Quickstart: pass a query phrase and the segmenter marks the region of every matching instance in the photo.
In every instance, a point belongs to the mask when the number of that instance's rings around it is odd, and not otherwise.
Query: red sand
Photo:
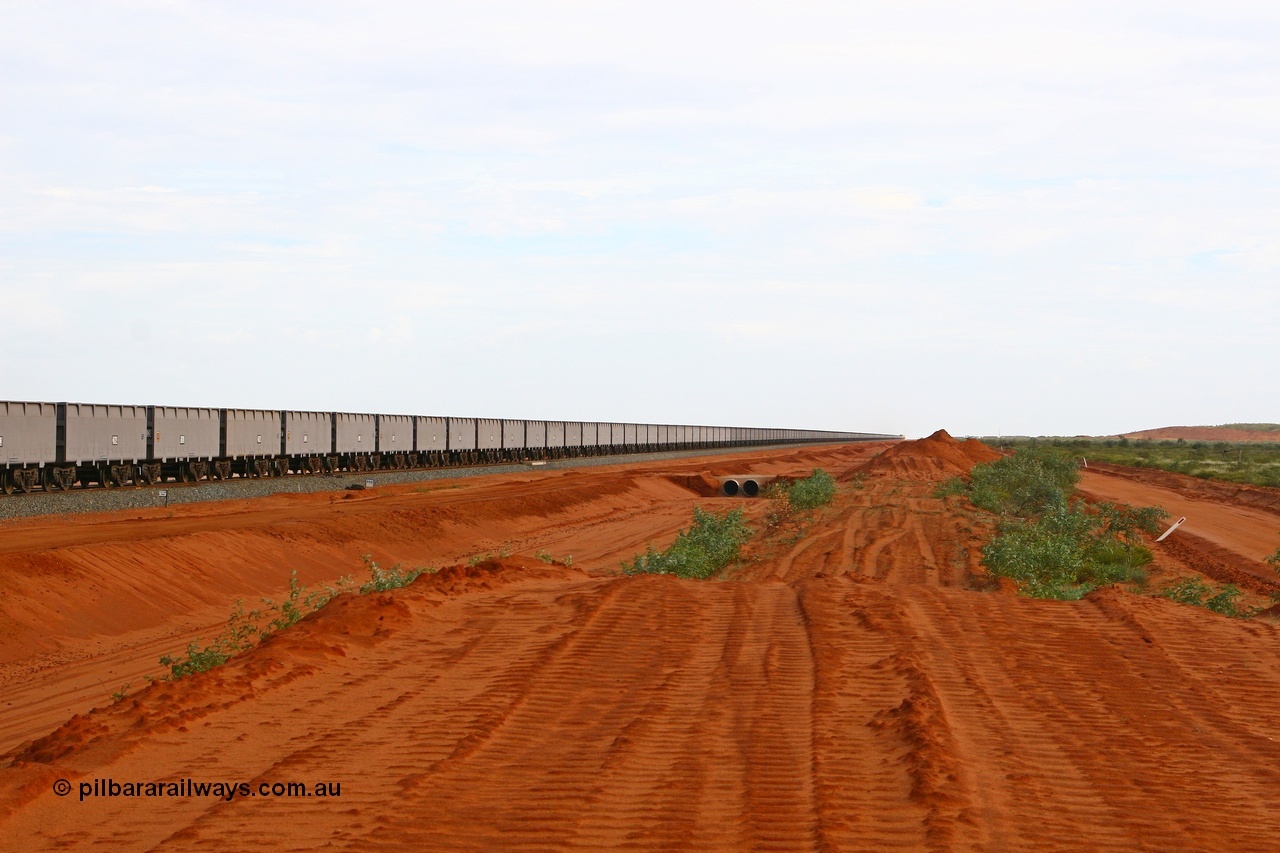
[[[921,472],[964,466],[938,434],[884,455],[914,461],[895,477],[887,467],[838,500],[800,539],[757,537],[749,562],[722,583],[616,575],[618,561],[688,525],[692,507],[740,505],[699,495],[684,484],[707,473],[804,474],[817,464],[839,473],[860,470],[880,447],[820,448],[618,468],[508,475],[420,487],[382,488],[349,501],[303,496],[111,518],[45,519],[6,525],[1,557],[5,693],[0,738],[0,844],[25,849],[594,849],[1271,849],[1280,830],[1280,628],[1109,589],[1076,603],[1036,601],[989,589],[977,553],[990,522],[955,499],[935,500]],[[357,571],[361,552],[384,561],[453,563],[506,542],[514,556],[447,569],[393,592],[346,597],[221,668],[174,683],[156,683],[113,704],[105,694],[155,667],[155,656],[215,630],[234,598],[281,593],[289,565],[309,582]],[[78,797],[92,780],[341,784],[341,797]],[[1213,568],[1195,551],[1157,547],[1156,578]],[[1112,486],[1170,500],[1180,492],[1095,473],[1085,485],[1103,496]],[[1257,562],[1253,540],[1235,541],[1227,524],[1212,546],[1235,560]],[[538,550],[574,558],[572,567],[531,559]],[[932,445],[944,448],[936,463],[917,458]],[[67,798],[51,792],[59,778],[72,784]],[[756,520],[766,505],[746,504]]]
[[[969,439],[963,442],[958,441],[941,429],[926,438],[898,443],[889,447],[881,454],[858,468],[845,478],[847,480],[858,474],[884,475],[914,480],[938,481],[967,474],[973,465],[998,459],[1001,455],[977,439]]]
[[[1223,427],[1193,427],[1180,426],[1159,428],[1121,434],[1131,440],[1154,440],[1158,441],[1183,439],[1188,442],[1196,441],[1241,443],[1248,442],[1280,443],[1280,432],[1272,431],[1246,430]]]

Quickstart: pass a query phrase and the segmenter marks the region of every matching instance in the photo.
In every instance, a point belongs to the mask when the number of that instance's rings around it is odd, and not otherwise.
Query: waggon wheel
[[[9,472],[5,471],[0,471],[0,492],[6,495],[13,495],[15,488],[14,482]]]

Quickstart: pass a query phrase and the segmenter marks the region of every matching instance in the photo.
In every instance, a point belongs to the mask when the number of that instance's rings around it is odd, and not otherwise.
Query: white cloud
[[[941,424],[960,430],[1085,431],[1111,417],[1130,429],[1187,411],[1122,389],[1163,364],[1187,367],[1188,397],[1202,399],[1210,422],[1226,375],[1242,389],[1266,385],[1263,366],[1280,362],[1279,231],[1273,191],[1280,173],[1280,13],[1273,4],[823,3],[720,5],[311,3],[286,7],[142,2],[8,7],[0,69],[6,124],[0,143],[0,270],[6,314],[58,312],[61,328],[151,329],[197,328],[199,347],[178,347],[163,378],[83,370],[92,338],[67,334],[62,358],[27,356],[41,335],[21,329],[0,340],[0,398],[58,387],[132,399],[203,389],[229,405],[273,405],[265,364],[305,352],[317,378],[292,387],[302,408],[411,409],[389,367],[406,354],[462,360],[434,389],[464,409],[503,400],[606,417],[660,417],[626,407],[658,406],[663,418],[725,421],[754,375],[782,378],[771,347],[716,349],[724,340],[803,340],[868,390],[831,396],[817,379],[793,378],[786,389],[798,425],[928,431]],[[969,369],[1001,364],[1029,390],[1015,403],[986,380],[968,396],[954,394]],[[687,363],[717,364],[725,391],[685,390],[678,380]],[[548,358],[577,380],[522,397]],[[1051,393],[1086,399],[1097,415],[1048,404]],[[624,386],[650,387],[654,377],[678,378],[651,401]],[[360,342],[368,358],[353,360],[332,342]]]

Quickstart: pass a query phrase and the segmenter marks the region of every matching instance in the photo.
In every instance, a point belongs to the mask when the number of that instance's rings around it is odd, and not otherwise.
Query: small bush
[[[352,584],[351,577],[343,577],[334,585],[312,590],[298,583],[296,569],[290,575],[290,594],[279,603],[265,597],[261,599],[263,607],[246,612],[242,600],[237,600],[223,633],[202,648],[198,639],[191,642],[183,654],[177,657],[166,655],[159,658],[160,664],[170,669],[166,680],[174,680],[221,665],[237,654],[248,649],[275,632],[294,625],[306,615],[319,609]],[[358,588],[361,594],[406,586],[426,570],[401,571],[398,565],[388,570],[383,570],[367,554],[363,557],[372,579]]]
[[[1213,589],[1203,579],[1196,577],[1182,578],[1161,591],[1160,595],[1174,602],[1187,605],[1198,606],[1202,605],[1204,598]]]
[[[310,590],[298,583],[296,570],[292,570],[290,577],[290,593],[288,598],[278,604],[265,597],[261,599],[264,609],[252,611],[248,616],[256,621],[262,617],[274,615],[258,632],[260,639],[273,632],[297,623],[305,615],[324,606],[327,602],[352,584],[350,576],[340,578],[335,586],[327,586],[322,589]]]
[[[511,556],[513,552],[513,548],[510,542],[503,542],[496,552],[492,551],[475,554],[469,557],[467,561],[468,566],[473,567],[480,564],[480,563],[496,559],[505,559]]]
[[[176,680],[191,674],[205,671],[221,665],[231,658],[231,653],[224,651],[216,641],[206,648],[201,648],[197,639],[188,645],[184,656],[177,658],[167,655],[161,656],[158,663],[169,668],[171,673],[166,680]]]
[[[978,507],[997,514],[1030,517],[1065,505],[1078,480],[1077,463],[1073,458],[1058,450],[1044,447],[1029,447],[995,461],[975,466],[971,471],[969,493],[971,501]]]
[[[1204,602],[1204,607],[1212,611],[1226,616],[1237,617],[1244,615],[1238,608],[1236,600],[1242,595],[1242,591],[1232,584],[1228,584]]]
[[[1236,602],[1243,593],[1233,584],[1228,584],[1220,589],[1216,589],[1200,577],[1183,578],[1161,591],[1162,596],[1181,604],[1203,607],[1219,614],[1231,617],[1239,617],[1248,615],[1240,611]]]
[[[941,499],[951,496],[964,495],[968,492],[968,485],[962,476],[953,476],[943,481],[936,486],[933,493],[933,497]]]
[[[1271,566],[1273,570],[1280,574],[1280,547],[1276,551],[1265,559],[1266,563]]]
[[[795,522],[795,511],[783,492],[781,497],[770,502],[764,516],[766,531],[773,533]]]
[[[788,490],[789,486],[784,480],[775,480],[766,485],[760,496],[768,502],[764,517],[766,530],[771,533],[788,524],[794,520],[794,511],[788,498]]]
[[[798,526],[803,519],[803,514],[830,503],[837,493],[837,486],[833,478],[824,470],[816,467],[810,476],[787,484],[783,481],[775,481],[765,488],[764,496],[770,500],[770,505],[765,514],[766,529],[771,533],[794,524]]]
[[[802,480],[794,481],[787,490],[787,499],[793,509],[800,511],[808,511],[827,504],[833,500],[837,492],[837,487],[833,478],[826,471],[816,467],[810,476]]]
[[[371,579],[360,587],[359,591],[362,595],[374,592],[381,592],[404,587],[411,583],[424,573],[430,573],[434,570],[423,568],[419,568],[408,570],[402,570],[399,564],[384,570],[368,555],[363,555],[363,560],[370,573]]]
[[[624,571],[629,574],[672,574],[683,578],[705,579],[737,560],[742,545],[752,537],[752,531],[743,521],[744,514],[741,508],[719,515],[694,507],[694,524],[687,530],[681,530],[672,545],[660,553],[651,545],[628,566],[624,564]]]

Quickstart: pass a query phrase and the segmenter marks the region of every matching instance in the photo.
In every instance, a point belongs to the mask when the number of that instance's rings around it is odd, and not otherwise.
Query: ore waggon
[[[178,482],[366,472],[588,456],[808,442],[840,442],[894,439],[902,436],[837,431],[709,426],[503,419],[302,411],[0,401],[0,490],[4,493],[63,490],[85,486],[113,487]]]

